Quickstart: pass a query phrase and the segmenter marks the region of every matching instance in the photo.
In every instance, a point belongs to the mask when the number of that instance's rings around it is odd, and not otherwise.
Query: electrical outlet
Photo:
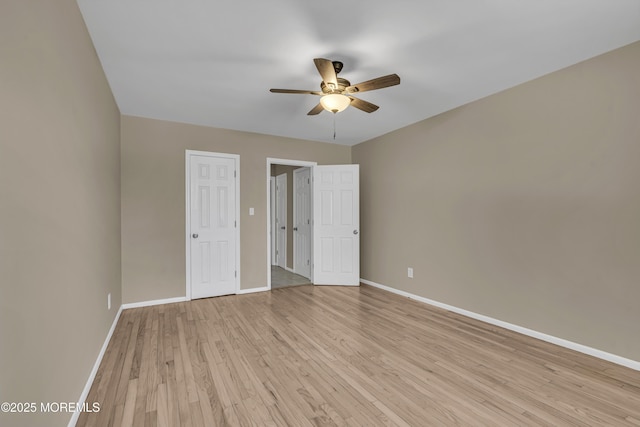
[[[414,275],[413,268],[409,267],[407,273],[409,278],[413,278],[413,273]]]
[[[107,300],[108,300],[107,302],[108,310],[112,309],[111,308],[111,293],[109,293],[108,296]]]

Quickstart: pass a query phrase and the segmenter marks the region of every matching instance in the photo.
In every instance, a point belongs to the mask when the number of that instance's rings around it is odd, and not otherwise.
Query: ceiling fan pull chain
[[[336,138],[336,114],[334,111],[333,116],[333,131],[334,129],[333,136],[333,140],[337,139]]]

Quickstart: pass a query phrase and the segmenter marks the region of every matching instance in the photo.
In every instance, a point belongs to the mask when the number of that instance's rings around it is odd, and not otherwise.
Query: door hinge
[[[237,176],[237,173],[235,169],[234,171],[234,178],[238,177]]]
[[[237,221],[234,221],[234,228],[237,228]]]
[[[308,177],[308,184],[310,184],[310,179]]]
[[[234,277],[238,278],[237,277],[237,269],[234,273]]]

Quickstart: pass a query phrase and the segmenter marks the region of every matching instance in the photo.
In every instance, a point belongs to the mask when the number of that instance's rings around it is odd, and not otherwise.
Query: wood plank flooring
[[[86,402],[100,402],[101,412],[82,414],[76,426],[318,426],[365,426],[388,425],[408,426],[451,425],[480,426],[640,426],[640,372],[619,366],[411,300],[365,285],[358,288],[300,286],[260,293],[214,298],[123,311]]]

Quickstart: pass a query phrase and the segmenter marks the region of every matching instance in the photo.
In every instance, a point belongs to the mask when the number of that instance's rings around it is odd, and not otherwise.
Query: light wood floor
[[[640,373],[364,285],[359,288],[301,286],[259,293],[124,310],[87,400],[101,403],[100,413],[82,413],[77,426],[137,426],[312,425],[363,426],[388,425],[417,426],[440,425],[491,426],[530,425],[563,426],[640,425]]]

